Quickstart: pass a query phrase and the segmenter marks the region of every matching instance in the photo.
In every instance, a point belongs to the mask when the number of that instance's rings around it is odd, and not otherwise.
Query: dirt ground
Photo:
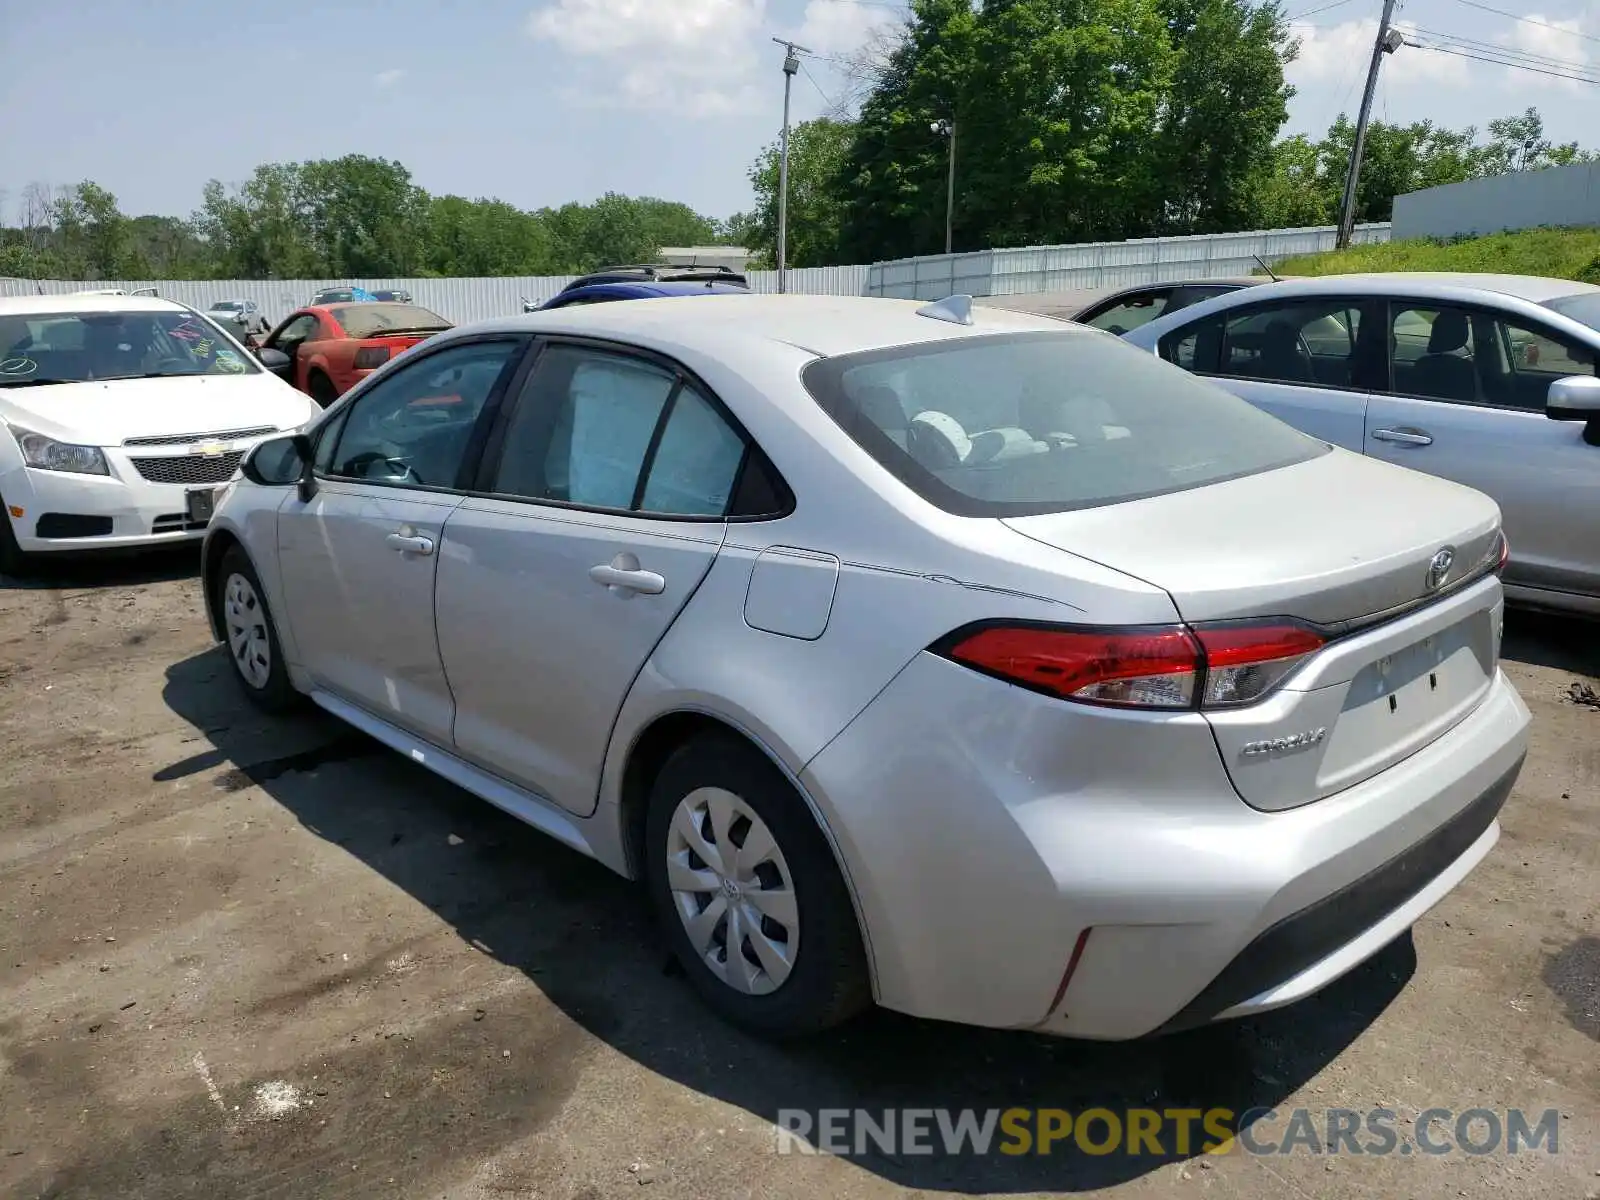
[[[1408,937],[1319,997],[1263,1019],[1129,1047],[1075,1044],[873,1015],[827,1038],[775,1049],[729,1030],[700,1007],[671,970],[635,891],[621,880],[326,718],[263,719],[241,701],[202,620],[193,554],[59,568],[43,580],[0,587],[0,1194],[20,1197],[554,1197],[881,1197],[943,1193],[1257,1197],[1600,1197],[1600,711],[1572,701],[1569,688],[1600,676],[1600,637],[1594,627],[1513,615],[1506,666],[1536,715],[1532,750],[1492,856]],[[1395,1107],[1403,1136],[1427,1107],[1560,1110],[1559,1154],[1222,1156],[779,1156],[772,1123],[782,1108],[1145,1106]]]

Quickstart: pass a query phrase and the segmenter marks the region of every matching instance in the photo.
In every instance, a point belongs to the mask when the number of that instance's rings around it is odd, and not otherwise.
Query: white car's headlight
[[[36,469],[73,473],[109,475],[108,464],[102,451],[98,447],[65,443],[12,425],[11,432],[21,450],[26,465]]]

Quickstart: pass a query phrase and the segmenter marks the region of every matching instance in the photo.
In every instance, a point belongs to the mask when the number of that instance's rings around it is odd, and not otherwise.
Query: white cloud
[[[750,100],[751,78],[758,64],[757,49],[766,13],[766,0],[552,0],[529,15],[525,31],[536,39],[549,42],[584,62],[579,68],[606,77],[608,88],[571,90],[572,98],[593,104],[630,108],[671,111],[690,116],[708,116],[737,111]]]
[[[1353,111],[1359,100],[1377,31],[1377,20],[1349,21],[1326,28],[1305,26],[1292,28],[1301,43],[1299,58],[1285,71],[1290,83],[1315,83],[1349,85],[1349,107]],[[1473,73],[1471,61],[1423,50],[1413,46],[1403,46],[1392,54],[1382,69],[1385,88],[1400,90],[1413,87],[1465,86]],[[1397,22],[1395,26],[1410,37],[1415,29],[1407,22]]]
[[[406,70],[395,68],[378,72],[373,78],[375,84],[380,88],[389,87],[401,81],[406,76]]]
[[[886,5],[878,6],[832,2],[828,0],[810,0],[806,7],[801,27],[793,36],[795,41],[820,54],[832,55],[857,51],[883,31],[900,24],[905,12]]]
[[[1538,14],[1529,14],[1530,20],[1545,23],[1516,22],[1507,34],[1498,39],[1513,50],[1560,60],[1570,66],[1541,63],[1529,64],[1538,68],[1567,74],[1584,73],[1584,68],[1592,67],[1594,61],[1587,48],[1595,44],[1571,35],[1584,32],[1578,19],[1559,20]],[[1586,86],[1572,80],[1563,80],[1529,71],[1507,69],[1505,84],[1522,88],[1545,87],[1571,92],[1579,92]]]

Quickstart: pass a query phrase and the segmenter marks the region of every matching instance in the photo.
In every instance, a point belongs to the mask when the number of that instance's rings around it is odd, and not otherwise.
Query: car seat
[[[1437,314],[1430,330],[1427,352],[1417,360],[1411,373],[1411,389],[1419,395],[1449,400],[1472,401],[1478,399],[1478,380],[1476,368],[1471,358],[1459,353],[1466,349],[1470,334],[1470,325],[1466,312],[1445,309]]]

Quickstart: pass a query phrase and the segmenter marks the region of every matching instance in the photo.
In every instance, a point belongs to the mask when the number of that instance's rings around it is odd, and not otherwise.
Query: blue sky
[[[793,37],[828,57],[853,55],[901,10],[896,0],[486,0],[446,6],[435,0],[324,0],[314,5],[261,4],[251,0],[79,0],[53,5],[31,0],[0,0],[5,42],[0,81],[0,212],[12,220],[24,185],[93,179],[115,191],[125,211],[186,214],[197,207],[205,180],[242,181],[256,164],[359,152],[400,159],[430,191],[496,196],[527,208],[593,198],[607,190],[679,199],[719,217],[749,206],[748,164],[781,123],[782,74],[773,35]],[[1406,47],[1388,61],[1375,113],[1392,121],[1431,118],[1456,127],[1538,105],[1553,136],[1600,146],[1600,88]],[[1458,0],[1404,0],[1398,19],[1419,41],[1446,35],[1539,58],[1586,65],[1600,79],[1600,0],[1482,0],[1534,20],[1517,21]],[[1289,129],[1322,131],[1341,108],[1354,113],[1381,0],[1287,0],[1303,50],[1289,77],[1300,87]],[[795,83],[795,119],[816,115],[850,89],[834,65],[818,60]]]

